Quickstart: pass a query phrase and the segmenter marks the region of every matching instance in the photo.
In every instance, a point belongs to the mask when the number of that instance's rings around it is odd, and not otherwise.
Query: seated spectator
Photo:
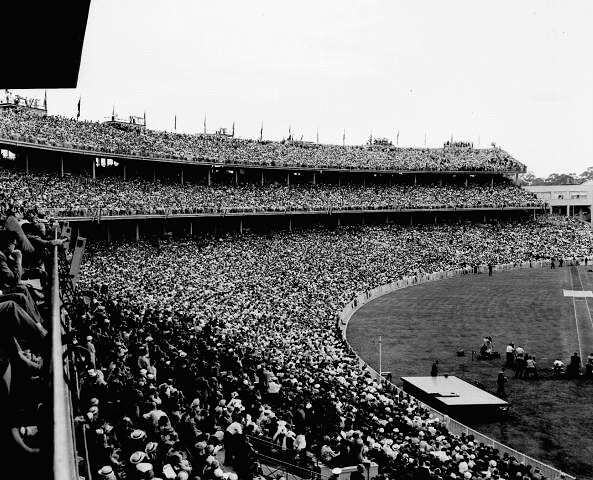
[[[2,294],[0,300],[11,300],[17,303],[36,323],[41,324],[42,319],[30,290],[27,286],[21,283],[21,278],[23,273],[22,258],[22,253],[16,249],[17,240],[17,236],[13,231],[4,230],[0,232],[0,287]]]

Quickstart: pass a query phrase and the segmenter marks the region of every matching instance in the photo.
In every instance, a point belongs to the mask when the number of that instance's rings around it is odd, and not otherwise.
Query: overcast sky
[[[573,1],[392,1],[309,0],[289,1],[94,0],[91,4],[77,89],[48,91],[49,112],[74,116],[79,94],[82,98],[82,119],[103,119],[114,108],[120,116],[147,114],[149,128],[172,130],[175,113],[178,118],[178,131],[202,131],[205,114],[209,131],[236,122],[236,133],[242,137],[257,137],[263,120],[265,138],[280,139],[288,135],[289,124],[295,136],[314,141],[317,129],[322,143],[341,143],[344,128],[347,143],[364,143],[370,135],[394,139],[399,129],[400,145],[423,146],[426,132],[428,146],[439,146],[451,136],[485,146],[494,141],[542,176],[554,171],[579,173],[593,164],[593,60],[590,53],[593,42],[593,1]],[[31,91],[32,95],[43,96],[43,91]]]

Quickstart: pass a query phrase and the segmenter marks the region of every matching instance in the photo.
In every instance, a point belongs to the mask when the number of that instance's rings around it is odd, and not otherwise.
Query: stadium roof
[[[3,16],[2,35],[7,42],[2,57],[2,73],[0,77],[0,89],[32,88],[75,88],[77,83],[83,44],[90,4],[90,0],[77,0],[57,2],[38,2],[22,0],[6,2],[2,9]]]

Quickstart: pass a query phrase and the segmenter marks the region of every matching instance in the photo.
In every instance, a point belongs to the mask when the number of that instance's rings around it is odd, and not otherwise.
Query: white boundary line
[[[588,303],[587,297],[584,297],[586,303],[588,314],[592,328],[593,328],[593,319]],[[581,289],[584,290],[583,282],[582,281],[579,270],[578,271],[578,266],[575,266],[579,280],[579,281],[581,285]]]
[[[579,355],[582,360],[582,355],[582,351],[580,334],[578,325],[578,321],[576,309],[576,304],[575,297],[572,297],[573,304],[573,308],[575,320],[575,323],[577,335],[579,351]],[[570,279],[571,285],[571,289],[574,290],[574,283],[573,281],[571,268],[570,266],[567,270]]]

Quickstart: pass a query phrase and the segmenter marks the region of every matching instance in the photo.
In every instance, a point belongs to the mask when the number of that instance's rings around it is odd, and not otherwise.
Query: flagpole
[[[379,339],[379,372],[380,378],[382,375],[382,338],[380,334]]]

